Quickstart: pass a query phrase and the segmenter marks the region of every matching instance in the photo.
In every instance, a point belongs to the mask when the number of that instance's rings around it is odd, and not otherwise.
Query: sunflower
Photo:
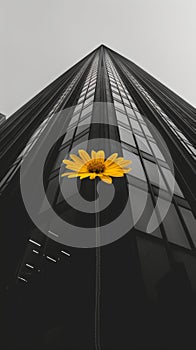
[[[97,152],[93,150],[91,152],[91,156],[84,150],[79,150],[78,152],[79,156],[74,154],[70,154],[71,160],[64,159],[62,162],[65,164],[67,169],[71,170],[71,172],[65,172],[60,176],[68,176],[68,178],[80,177],[81,180],[88,177],[92,180],[98,177],[103,181],[109,184],[113,183],[111,177],[122,177],[132,169],[127,167],[131,162],[130,160],[126,160],[122,157],[118,157],[118,153],[113,154],[106,159],[105,158],[105,154],[103,150],[100,150]]]

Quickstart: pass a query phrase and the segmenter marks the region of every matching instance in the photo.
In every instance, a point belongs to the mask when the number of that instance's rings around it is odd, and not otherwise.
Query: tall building
[[[194,336],[196,303],[196,257],[195,252],[196,240],[195,217],[196,213],[195,164],[195,109],[189,104],[134,63],[105,46],[101,45],[62,75],[28,102],[0,126],[0,160],[1,250],[2,263],[1,284],[3,329],[1,342],[9,349],[31,350],[36,349],[98,349],[148,350],[169,349],[195,349],[196,341]],[[65,170],[62,166],[62,160],[82,148],[88,151],[103,149],[107,157],[114,152],[132,161],[132,170],[123,178],[113,178],[113,186],[102,184],[105,194],[110,188],[114,188],[114,198],[103,208],[95,208],[98,214],[89,209],[87,203],[94,203],[97,198],[95,182],[88,179],[82,180],[62,179],[59,175]],[[94,228],[96,233],[103,230],[100,243],[95,243]],[[78,194],[85,203],[80,209],[71,206],[79,203]],[[85,235],[92,228],[92,236]],[[70,224],[64,227],[62,222]]]

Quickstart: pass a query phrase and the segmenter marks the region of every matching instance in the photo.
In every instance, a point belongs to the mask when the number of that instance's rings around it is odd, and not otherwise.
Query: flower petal
[[[95,177],[99,174],[93,173],[91,173],[90,178],[91,180],[95,179]]]
[[[72,154],[70,154],[70,158],[76,163],[78,164],[82,164],[83,166],[84,162],[81,158],[76,155]]]
[[[83,179],[88,177],[92,174],[90,173],[86,173],[82,174],[79,174],[81,180],[82,179]]]
[[[99,174],[100,179],[104,182],[108,184],[111,184],[112,182],[112,178],[108,176],[104,175],[100,176]]]
[[[104,161],[105,157],[105,152],[103,150],[99,150],[96,154],[96,159],[103,159]]]
[[[91,152],[91,157],[92,159],[96,159],[96,154],[97,152],[93,150]]]
[[[62,162],[65,164],[70,165],[70,164],[74,164],[74,162],[70,160],[66,159],[65,158]]]
[[[68,174],[68,178],[74,178],[79,176],[79,174],[77,173],[73,173],[69,175]]]
[[[126,168],[128,169],[123,169],[124,173],[127,173],[133,169],[131,168]]]
[[[78,152],[81,158],[84,162],[87,162],[91,159],[88,153],[84,150],[78,150]]]
[[[73,174],[73,172],[65,172],[67,173],[63,173],[62,172],[61,177],[67,176]]]
[[[81,165],[77,165],[73,164],[74,165],[70,164],[72,165],[67,165],[66,168],[67,169],[79,172],[81,168]]]
[[[125,166],[128,165],[132,163],[130,160],[124,160],[123,157],[121,161],[121,158],[119,161],[119,157],[115,162],[117,162],[115,163],[121,166]]]
[[[110,171],[117,170],[121,171],[122,170],[122,166],[121,168],[118,164],[115,163],[113,163],[109,165],[106,167],[106,170]]]
[[[112,163],[114,162],[118,155],[118,153],[113,153],[112,155],[107,158],[105,162],[105,166],[107,166]]]

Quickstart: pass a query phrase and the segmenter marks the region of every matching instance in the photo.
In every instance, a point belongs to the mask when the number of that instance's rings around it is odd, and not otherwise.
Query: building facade
[[[194,326],[196,279],[196,257],[195,253],[196,239],[195,218],[196,214],[195,165],[195,108],[189,104],[134,63],[105,46],[101,45],[43,90],[15,113],[0,126],[0,157],[1,161],[0,176],[1,233],[2,279],[1,283],[4,317],[2,342],[10,348],[25,349],[132,349],[191,349],[195,348]],[[62,160],[82,148],[88,151],[104,149],[107,156],[115,152],[127,159],[132,160],[132,171],[122,179],[115,178],[113,182],[115,193],[113,200],[100,212],[97,225],[97,215],[87,210],[74,209],[63,194],[59,175],[62,171]],[[108,235],[103,233],[103,242],[109,236],[106,243],[94,245],[85,241],[84,234],[90,228],[103,229],[111,222],[118,224],[115,218],[120,218],[123,212],[124,218],[119,229],[112,228]],[[93,182],[87,179],[76,182],[79,195],[86,201],[93,202],[96,195]],[[60,225],[57,218],[51,215],[47,202],[51,206],[56,215],[74,228],[59,240]],[[77,201],[71,179],[67,179],[64,186],[67,197]],[[82,229],[79,243],[72,244],[72,239],[75,235],[75,227]],[[42,184],[45,192],[38,191],[38,183]]]
[[[0,113],[0,124],[1,124],[6,120],[6,116],[4,114]]]

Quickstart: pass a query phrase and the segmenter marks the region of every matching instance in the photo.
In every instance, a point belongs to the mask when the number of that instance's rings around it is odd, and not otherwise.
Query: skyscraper
[[[2,295],[4,314],[4,330],[2,340],[9,348],[26,349],[136,349],[195,348],[194,328],[196,277],[196,262],[195,249],[196,241],[195,218],[196,213],[195,192],[195,109],[185,101],[135,64],[102,44],[33,98],[0,126],[1,138],[0,198],[1,212]],[[112,187],[104,183],[103,192],[107,194],[110,188],[114,188],[113,198],[102,208],[88,209],[88,203],[94,203],[97,196],[96,183],[88,179],[82,180],[62,179],[59,175],[65,170],[61,161],[82,148],[88,151],[103,149],[107,157],[114,152],[132,161],[132,170],[123,178],[114,178]],[[96,243],[94,233],[101,231],[101,242]],[[75,207],[79,202],[79,195],[82,199],[80,208]],[[85,234],[90,228],[92,235]],[[63,222],[70,226],[63,226]]]

